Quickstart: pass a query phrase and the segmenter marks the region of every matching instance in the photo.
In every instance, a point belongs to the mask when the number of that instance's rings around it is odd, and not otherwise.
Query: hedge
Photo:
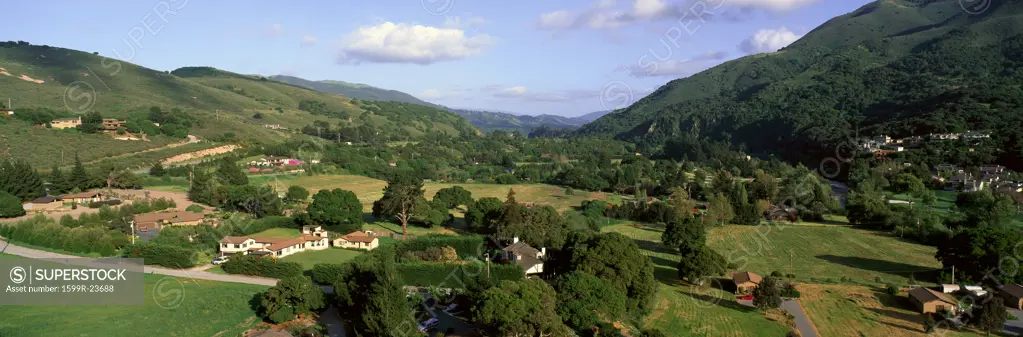
[[[460,258],[465,259],[472,257],[479,258],[482,252],[486,247],[484,244],[484,237],[480,236],[465,236],[443,235],[428,235],[405,241],[399,242],[396,246],[396,256],[401,257],[407,252],[423,251],[431,247],[439,247],[448,246],[453,247]]]
[[[304,270],[301,264],[292,262],[281,262],[269,257],[264,258],[245,255],[233,255],[230,260],[222,265],[222,269],[227,273],[232,274],[239,274],[282,279],[294,276],[302,275]]]
[[[91,202],[88,205],[89,208],[99,208],[105,205],[114,206],[122,204],[121,200],[117,199],[112,199],[110,200]]]
[[[329,263],[321,263],[314,266],[311,271],[312,276],[314,281],[321,284],[331,284],[335,281],[349,274],[352,269],[352,264],[350,263],[339,264]]]
[[[144,259],[144,264],[149,265],[157,265],[170,268],[182,269],[194,267],[198,256],[198,251],[194,249],[170,245],[149,243],[143,243],[125,247],[124,258],[140,258]]]
[[[481,261],[461,264],[443,263],[400,263],[396,265],[396,272],[404,285],[417,286],[435,286],[449,288],[463,288],[465,281],[487,272],[487,265]],[[494,283],[504,280],[518,281],[524,279],[524,272],[520,265],[514,264],[505,265],[497,264],[490,264],[490,273],[491,279]]]
[[[13,224],[0,225],[0,235],[13,242],[19,242],[31,245],[81,254],[97,254],[101,256],[116,256],[118,248],[127,245],[129,238],[119,231],[96,227],[67,228],[56,223],[56,221],[42,216],[36,216],[34,218]]]

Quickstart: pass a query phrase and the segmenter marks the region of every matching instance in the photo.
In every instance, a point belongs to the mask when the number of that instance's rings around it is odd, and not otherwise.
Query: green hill
[[[453,136],[478,133],[468,122],[454,114],[430,107],[361,101],[274,81],[262,76],[242,75],[207,67],[188,67],[170,71],[159,71],[89,53],[57,47],[33,45],[20,42],[0,42],[0,97],[11,99],[18,118],[32,121],[18,124],[17,119],[0,122],[2,134],[31,133],[34,141],[72,150],[106,143],[103,151],[83,151],[82,160],[93,160],[105,157],[104,153],[123,153],[158,147],[177,140],[151,134],[151,141],[128,145],[129,141],[106,142],[110,138],[99,134],[74,136],[46,129],[26,129],[28,124],[48,121],[52,117],[83,115],[87,112],[99,112],[105,117],[125,119],[131,124],[146,123],[150,106],[157,106],[167,111],[174,109],[182,118],[191,121],[184,133],[196,135],[204,139],[232,139],[237,141],[263,143],[277,141],[299,135],[302,128],[318,123],[354,128],[360,127],[380,139],[414,139],[430,133],[441,133]],[[0,139],[0,149],[14,153],[32,153],[32,144],[19,138]],[[59,154],[48,160],[32,160],[33,165],[49,165],[59,161]],[[43,110],[43,116],[32,120],[24,114]],[[264,124],[278,124],[286,129],[274,130],[265,128]]]
[[[291,76],[280,75],[276,75],[269,78],[275,81],[290,84],[314,90],[327,93],[337,94],[361,100],[402,102],[430,106],[436,108],[442,108],[444,107],[421,100],[409,94],[400,91],[384,89],[362,84],[331,80],[313,81]]]
[[[515,115],[507,113],[475,110],[455,109],[448,109],[466,119],[475,126],[486,131],[498,130],[517,131],[527,134],[533,129],[540,127],[565,128],[576,128],[590,121],[585,119],[550,115],[539,115],[535,116],[527,115]]]
[[[956,0],[880,0],[824,23],[793,44],[775,53],[751,55],[731,61],[687,78],[673,80],[626,109],[600,118],[578,130],[578,134],[608,136],[638,143],[649,150],[658,150],[671,157],[695,154],[690,150],[707,141],[724,141],[754,153],[775,153],[802,160],[815,160],[834,155],[836,145],[857,136],[877,134],[904,136],[936,132],[991,131],[995,151],[993,157],[947,158],[950,154],[930,154],[928,161],[956,160],[977,162],[992,161],[1023,168],[1020,143],[1023,138],[1023,94],[1018,85],[1023,78],[1023,5],[1018,1],[992,1],[990,8],[978,15],[966,14]]]

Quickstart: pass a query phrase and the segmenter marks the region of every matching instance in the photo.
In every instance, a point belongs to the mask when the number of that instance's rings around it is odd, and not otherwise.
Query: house
[[[752,292],[759,284],[762,280],[762,277],[760,275],[746,271],[741,272],[737,272],[732,274],[732,280],[735,285],[736,289],[736,293],[743,294],[753,293]]]
[[[971,174],[967,173],[960,173],[950,178],[946,187],[947,190],[959,190],[968,192],[972,192],[980,190],[984,187],[984,183],[974,178]]]
[[[119,128],[126,126],[126,121],[109,118],[103,118],[102,121],[101,127],[103,131],[115,131]]]
[[[957,306],[957,301],[949,295],[944,293],[938,292],[928,288],[922,287],[917,287],[912,289],[908,292],[910,301],[914,304],[921,313],[936,313],[942,309],[945,309],[954,312]]]
[[[956,133],[931,133],[933,134],[929,134],[929,139],[932,140],[957,140],[960,138],[960,134]]]
[[[73,203],[81,204],[101,201],[105,200],[103,192],[98,191],[93,191],[89,192],[84,192],[60,196],[59,198]]]
[[[964,139],[981,139],[990,138],[990,135],[985,133],[978,132],[972,131],[968,131],[968,132],[961,134],[961,138]]]
[[[334,239],[333,244],[336,247],[359,249],[372,250],[376,248],[379,244],[379,239],[375,236],[363,231],[356,231]]]
[[[886,145],[892,142],[892,138],[886,135],[878,135],[880,136],[875,136],[872,140],[876,143],[877,143],[881,145]]]
[[[391,167],[395,167],[397,166],[395,162],[389,162],[389,166]]]
[[[259,238],[243,236],[225,236],[220,242],[220,248],[221,256],[230,255],[239,253],[247,255],[266,256],[271,256],[277,258],[283,257],[307,250],[324,250],[330,247],[329,241],[327,237],[308,235],[302,235],[301,237],[295,238]]]
[[[955,174],[959,173],[963,173],[964,171],[963,169],[955,165],[947,164],[940,164],[935,166],[935,168],[936,172],[940,174],[942,173],[949,172]]]
[[[979,167],[979,171],[983,174],[999,175],[1000,174],[1004,173],[1006,168],[1004,166],[998,165],[983,165]]]
[[[518,237],[514,237],[511,244],[503,249],[506,256],[511,262],[518,264],[522,267],[526,275],[538,274],[543,272],[543,263],[546,253],[546,249],[542,248],[538,250],[530,246],[523,241],[519,241]]]
[[[52,129],[56,129],[75,128],[82,124],[81,117],[75,117],[73,118],[61,118],[52,120],[50,124]]]
[[[58,196],[45,196],[33,200],[23,205],[23,209],[27,212],[40,212],[57,209],[63,205],[63,200]]]
[[[287,165],[296,159],[286,157],[272,156],[268,156],[263,158],[249,162],[249,165],[256,166],[282,166]]]
[[[790,208],[782,207],[777,205],[773,205],[764,211],[764,215],[767,220],[771,221],[786,220],[792,222],[796,222],[798,219],[798,214],[796,208]]]
[[[1018,310],[1023,310],[1023,285],[1017,284],[1008,284],[1002,285],[999,289],[999,294],[1005,299],[1004,303],[1008,306]]]
[[[959,285],[951,284],[942,284],[941,287],[943,293],[952,293],[956,292],[960,290],[960,286]]]
[[[205,218],[205,214],[188,211],[177,211],[173,212],[147,213],[135,215],[134,220],[136,226],[143,226],[147,228],[160,228],[163,226],[195,226],[201,224]]]
[[[307,225],[302,227],[302,231],[303,235],[307,235],[323,237],[325,238],[328,237],[328,232],[322,229],[322,227],[317,225]]]

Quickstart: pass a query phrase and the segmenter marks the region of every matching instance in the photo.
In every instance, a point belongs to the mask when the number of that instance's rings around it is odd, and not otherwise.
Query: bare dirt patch
[[[238,148],[236,145],[226,145],[222,146],[193,152],[178,155],[167,158],[162,161],[164,165],[192,160],[201,158],[230,152]]]
[[[34,79],[24,74],[21,74],[18,78],[26,81],[33,82],[38,84],[42,84],[46,82],[45,81],[36,79]]]

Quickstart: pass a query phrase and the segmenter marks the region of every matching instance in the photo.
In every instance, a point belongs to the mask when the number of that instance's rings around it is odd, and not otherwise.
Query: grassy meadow
[[[940,264],[934,259],[935,248],[900,240],[885,233],[857,229],[839,224],[841,219],[835,219],[834,223],[808,223],[784,225],[765,225],[758,227],[731,225],[708,230],[708,245],[738,265],[740,270],[748,270],[765,276],[774,271],[788,273],[790,260],[797,281],[814,283],[806,287],[821,287],[815,283],[837,282],[878,285],[877,279],[904,285],[909,283],[910,272],[920,272],[920,279],[929,270],[940,268]],[[655,267],[655,276],[663,284],[656,299],[654,312],[644,319],[644,326],[658,328],[673,336],[686,336],[683,331],[691,331],[699,336],[782,336],[789,330],[782,322],[772,320],[764,314],[737,304],[731,292],[727,290],[731,283],[730,279],[723,278],[704,287],[693,286],[677,281],[677,255],[659,242],[664,226],[628,222],[606,227],[604,231],[617,232],[633,238],[644,253],[650,257]],[[809,312],[813,308],[819,312],[828,310],[825,304],[815,304],[815,297],[805,295],[800,300]],[[811,318],[825,336],[841,335],[826,332],[822,326],[830,327],[831,322],[819,322],[811,313]],[[842,323],[834,323],[834,329],[844,328]],[[826,313],[820,319],[838,314]],[[836,296],[846,296],[836,292]]]
[[[137,307],[115,306],[0,306],[0,336],[172,336],[185,337],[238,336],[260,322],[249,302],[268,287],[264,286],[169,277],[149,274],[145,276],[145,292],[144,305]],[[157,296],[161,293],[170,294],[183,294],[180,298]],[[0,258],[22,258],[0,254]],[[154,293],[157,286],[159,291]]]

